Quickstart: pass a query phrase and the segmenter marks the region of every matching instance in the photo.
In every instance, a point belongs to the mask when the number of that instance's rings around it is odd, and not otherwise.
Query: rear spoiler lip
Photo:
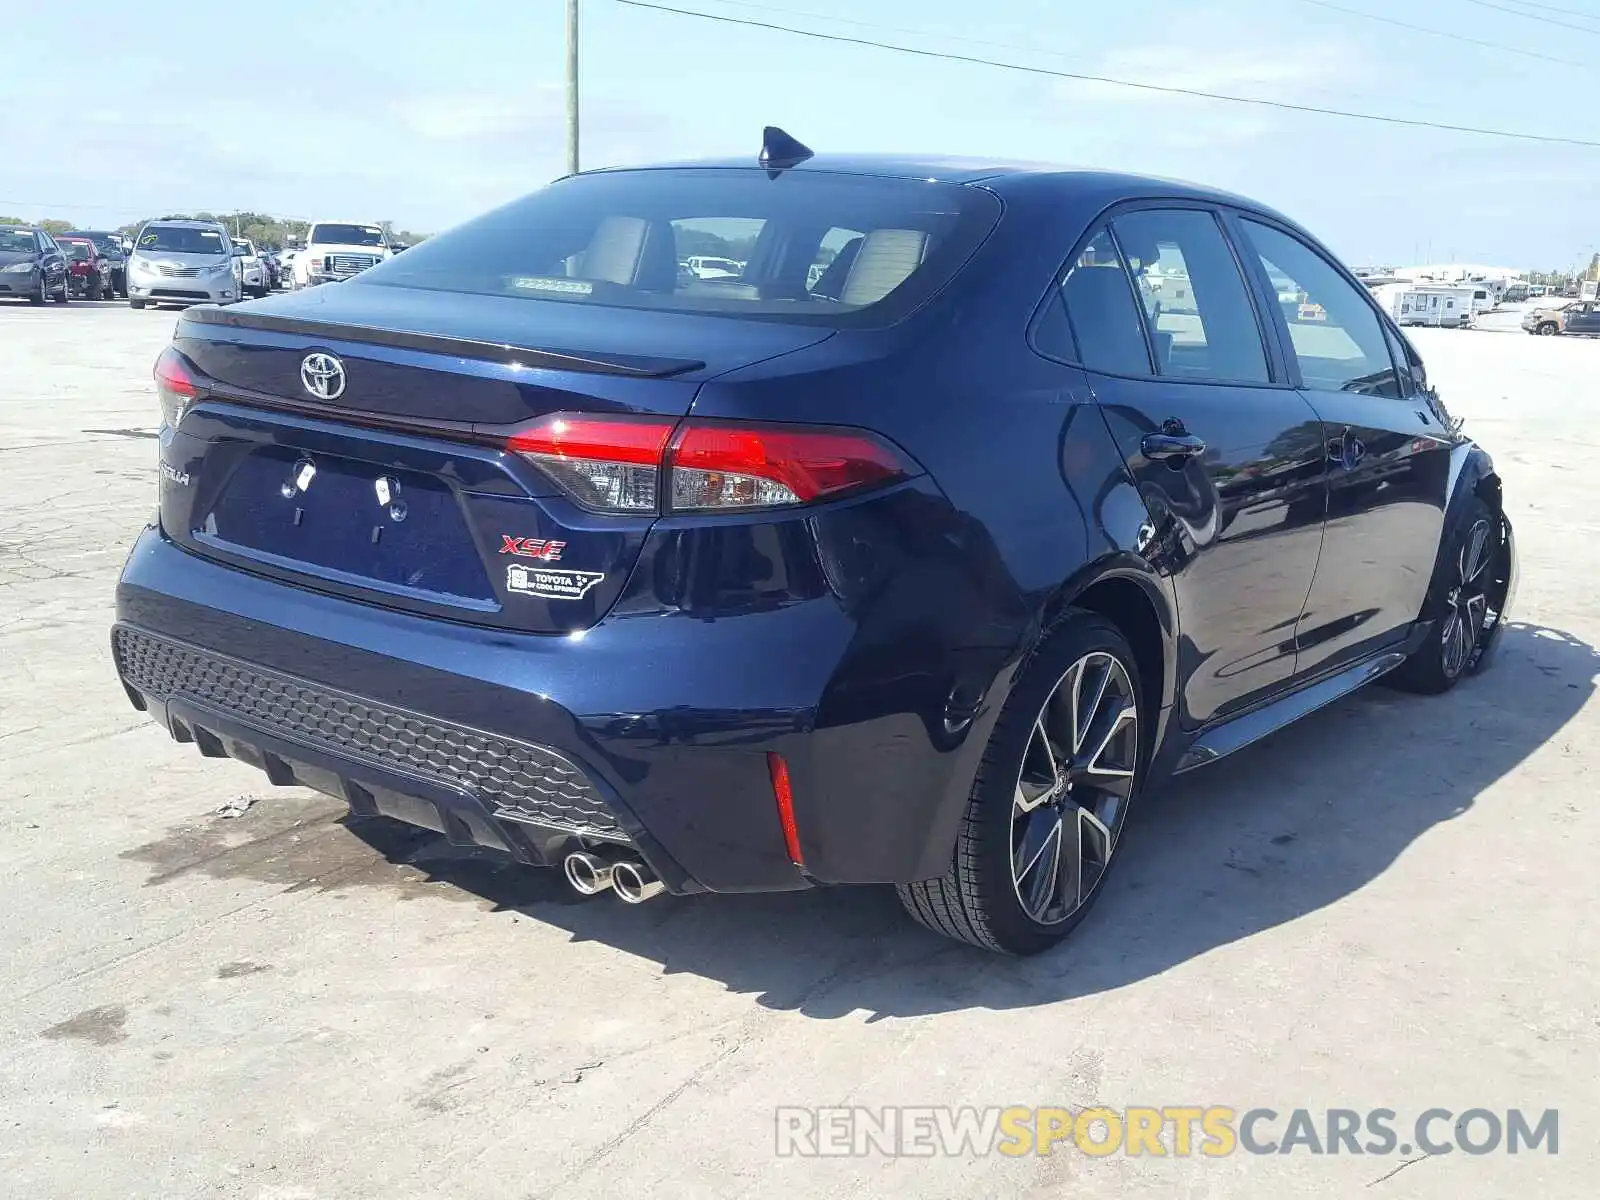
[[[372,326],[237,311],[216,306],[199,306],[186,310],[179,319],[178,337],[185,336],[185,325],[209,325],[258,330],[425,352],[537,369],[561,370],[642,378],[667,378],[703,369],[707,364],[701,360],[536,348],[482,340]]]

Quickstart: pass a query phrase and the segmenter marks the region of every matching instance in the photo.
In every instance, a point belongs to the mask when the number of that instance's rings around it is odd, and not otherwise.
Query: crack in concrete
[[[1404,1161],[1385,1174],[1365,1185],[1366,1188],[1372,1188],[1392,1178],[1406,1168],[1431,1156],[1426,1153]]]

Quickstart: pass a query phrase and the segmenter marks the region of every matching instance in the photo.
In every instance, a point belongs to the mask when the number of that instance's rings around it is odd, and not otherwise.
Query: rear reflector
[[[676,423],[654,418],[603,417],[555,413],[507,440],[506,448],[535,462],[576,502],[591,510],[622,513],[739,511],[797,506],[890,484],[915,473],[899,453],[871,435],[857,430],[748,423],[687,421],[673,433]]]
[[[775,752],[767,752],[767,759],[770,776],[787,851],[792,862],[798,866],[804,866],[793,805],[793,798],[787,765],[783,757]]]

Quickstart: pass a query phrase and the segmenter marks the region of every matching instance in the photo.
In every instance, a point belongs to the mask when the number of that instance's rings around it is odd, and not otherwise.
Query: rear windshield
[[[17,252],[31,254],[38,249],[33,231],[10,229],[0,226],[0,252]]]
[[[227,239],[217,230],[178,226],[152,226],[146,228],[140,235],[137,248],[141,251],[226,255],[231,252]]]
[[[85,261],[93,256],[92,244],[87,241],[65,240],[57,238],[57,243],[65,256],[76,260]]]
[[[514,297],[539,301],[648,309],[841,326],[889,324],[903,316],[947,284],[999,220],[1000,204],[992,194],[977,188],[916,180],[796,171],[770,178],[764,170],[692,169],[608,172],[572,177],[431,239],[360,275],[359,283]]]
[[[379,248],[383,246],[383,233],[381,227],[362,225],[323,223],[312,226],[307,240],[309,244],[340,245],[352,245]]]
[[[73,238],[83,238],[92,242],[102,255],[122,254],[120,242],[115,235],[103,232],[87,231],[72,231],[62,236]]]

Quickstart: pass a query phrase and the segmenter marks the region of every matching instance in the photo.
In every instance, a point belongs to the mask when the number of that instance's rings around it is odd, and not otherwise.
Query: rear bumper
[[[610,618],[580,637],[515,634],[400,613],[263,579],[189,554],[152,529],[140,536],[118,585],[113,651],[126,691],[179,741],[259,766],[275,783],[302,784],[345,799],[356,812],[380,813],[441,831],[456,842],[490,847],[547,866],[578,845],[629,844],[675,892],[789,890],[824,882],[879,882],[923,878],[942,871],[992,716],[971,720],[967,739],[907,705],[904,690],[867,705],[851,651],[860,631],[830,597],[728,620]],[[805,867],[790,861],[769,773],[767,753],[781,753],[790,766]],[[853,696],[847,719],[828,720],[829,695]]]

